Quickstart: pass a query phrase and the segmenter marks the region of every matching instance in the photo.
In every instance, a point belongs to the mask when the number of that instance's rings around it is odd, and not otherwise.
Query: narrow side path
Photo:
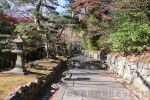
[[[52,100],[139,100],[134,94],[124,87],[121,83],[117,82],[114,78],[109,76],[106,72],[105,68],[102,67],[105,66],[103,61],[96,61],[85,57],[81,55],[77,55],[71,59],[74,60],[74,68],[70,69],[67,76],[66,77],[62,83],[60,89],[57,91]]]

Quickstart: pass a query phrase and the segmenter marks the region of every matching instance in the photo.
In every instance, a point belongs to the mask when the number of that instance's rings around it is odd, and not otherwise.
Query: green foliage
[[[93,16],[91,16],[87,21],[88,25],[90,26],[97,25],[99,23],[98,19],[97,19]]]
[[[27,23],[29,24],[23,23],[17,25],[13,35],[15,39],[17,35],[19,35],[24,39],[26,43],[24,44],[26,44],[26,48],[24,49],[30,50],[28,49],[33,50],[31,49],[35,50],[35,49],[43,46],[43,41],[45,40],[42,40],[42,33],[44,33],[44,31],[40,30],[39,32],[37,29],[37,25],[32,23],[31,24]]]
[[[12,26],[7,26],[5,23],[1,22],[0,23],[0,51],[6,52],[4,51],[10,51],[10,50],[12,46],[10,41],[11,39],[11,32],[13,31],[14,27]]]
[[[98,42],[96,41],[98,41],[100,36],[93,36],[92,38],[88,38],[88,33],[86,32],[84,32],[82,36],[83,40],[84,47],[86,50],[90,50],[90,51],[94,50],[98,50],[99,49]]]
[[[109,43],[110,47],[113,51],[120,51],[137,52],[142,52],[145,48],[150,46],[150,34],[149,23],[147,19],[146,14],[142,11],[137,9],[133,9],[133,8],[131,9],[123,9],[116,14],[116,19],[113,20],[114,25],[113,30],[110,35],[108,40],[107,43]]]
[[[0,0],[0,12],[4,12],[5,11],[6,13],[6,9],[10,9],[10,4],[6,1],[8,0]]]
[[[104,50],[108,49],[108,47],[106,43],[104,42],[106,41],[108,36],[106,35],[98,35],[96,36],[91,37],[93,38],[88,39],[87,38],[84,42],[85,49],[92,51],[93,50]]]
[[[98,40],[97,43],[100,51],[101,50],[106,50],[107,48],[107,52],[109,50],[108,46],[106,42],[107,38],[108,40],[108,35],[107,34],[105,35],[101,35]]]
[[[83,39],[84,45],[87,50],[102,50],[107,46],[103,45],[105,44],[104,42],[105,38],[103,38],[104,33],[108,31],[109,29],[109,25],[108,21],[102,21],[97,18],[93,15],[92,15],[84,22],[86,22],[84,26],[86,26],[84,29],[86,34],[84,34]]]
[[[94,37],[90,38],[89,45],[89,49],[92,50],[98,50],[98,43],[97,42],[99,38],[99,36],[92,36]]]
[[[88,50],[88,39],[86,38],[87,32],[82,31],[82,33],[83,45],[86,50]]]
[[[150,30],[149,25],[150,27],[149,18],[148,7],[144,8],[141,7],[137,2],[133,2],[129,0],[123,0],[121,1],[114,1],[114,4],[118,10],[112,11],[111,12],[111,16],[113,16],[111,20],[102,20],[98,19],[96,15],[91,15],[89,10],[87,17],[84,17],[87,19],[82,19],[86,22],[87,28],[83,31],[86,31],[86,34],[83,35],[83,41],[86,49],[91,50],[99,50],[112,49],[110,50],[121,52],[119,51],[136,52],[141,52],[150,47]],[[110,34],[106,35],[100,33],[103,31],[105,31],[106,33],[106,29],[109,34],[110,31]]]

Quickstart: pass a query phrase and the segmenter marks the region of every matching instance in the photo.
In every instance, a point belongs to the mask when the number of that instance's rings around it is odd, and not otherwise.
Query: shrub
[[[126,11],[127,10],[123,10],[118,13],[117,14],[116,19],[113,19],[114,25],[114,32],[113,30],[109,36],[109,40],[108,38],[107,42],[112,50],[115,51],[121,51],[138,52],[142,52],[145,48],[150,46],[150,32],[149,23],[146,17],[146,15],[143,11],[135,9],[129,9]]]

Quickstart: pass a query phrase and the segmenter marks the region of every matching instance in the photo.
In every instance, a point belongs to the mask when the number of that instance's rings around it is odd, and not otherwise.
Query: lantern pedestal
[[[17,58],[15,67],[10,73],[10,74],[17,75],[24,75],[27,70],[26,69],[24,66],[23,58],[23,54],[17,54]]]

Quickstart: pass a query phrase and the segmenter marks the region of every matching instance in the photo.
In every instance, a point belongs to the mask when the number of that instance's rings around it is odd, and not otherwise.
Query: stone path
[[[96,61],[85,57],[80,55],[76,56],[71,59],[74,61],[74,68],[70,69],[67,76],[66,77],[62,83],[60,88],[56,93],[54,96],[54,98],[50,100],[139,100],[134,94],[127,89],[120,83],[116,81],[113,77],[110,77],[106,72],[104,67],[103,69],[104,63],[105,62],[100,61]]]

